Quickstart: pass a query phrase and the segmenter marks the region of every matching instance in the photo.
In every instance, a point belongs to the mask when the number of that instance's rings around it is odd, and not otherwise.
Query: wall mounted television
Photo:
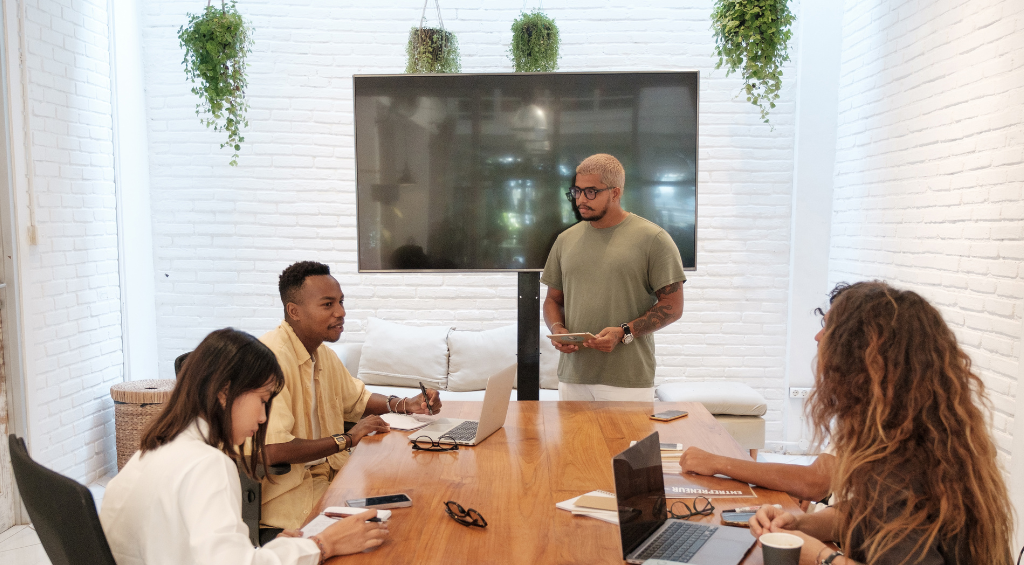
[[[698,129],[698,71],[683,72],[524,73],[425,75],[355,75],[353,80],[358,222],[358,264],[360,272],[424,271],[431,272],[500,271],[541,271],[556,235],[577,221],[567,196],[578,163],[593,153],[612,153],[627,170],[622,207],[665,227],[678,247],[686,269],[695,269]]]

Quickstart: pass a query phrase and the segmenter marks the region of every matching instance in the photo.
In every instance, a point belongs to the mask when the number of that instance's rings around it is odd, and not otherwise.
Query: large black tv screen
[[[541,271],[557,234],[578,221],[567,195],[578,164],[589,155],[606,152],[617,157],[627,170],[622,207],[664,227],[675,241],[687,269],[695,269],[696,196],[698,111],[698,72],[629,73],[544,73],[354,76],[356,175],[358,216],[358,259],[360,271]]]

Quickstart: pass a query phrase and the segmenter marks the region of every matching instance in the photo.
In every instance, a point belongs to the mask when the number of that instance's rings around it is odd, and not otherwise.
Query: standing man
[[[286,474],[263,480],[261,526],[268,526],[269,534],[276,535],[274,528],[297,529],[326,491],[336,473],[346,462],[350,451],[366,434],[390,431],[389,427],[379,415],[386,413],[427,413],[428,401],[435,414],[442,408],[437,391],[429,390],[426,400],[421,394],[408,398],[388,397],[367,391],[363,383],[352,376],[335,353],[324,342],[337,342],[343,330],[345,312],[341,288],[326,264],[303,260],[286,268],[279,278],[279,289],[284,308],[284,322],[260,338],[274,353],[285,377],[284,388],[273,401],[268,419],[265,453],[269,464],[290,463],[292,469]],[[346,422],[358,422],[346,433],[344,427]]]
[[[597,336],[584,342],[582,348],[551,341],[561,353],[558,369],[560,400],[588,400],[653,401],[655,362],[653,333],[679,319],[683,309],[682,285],[686,279],[678,249],[666,231],[649,221],[624,210],[620,205],[626,176],[621,163],[612,155],[598,154],[587,158],[577,168],[576,182],[571,192],[583,221],[565,230],[557,239],[549,255],[541,280],[548,288],[543,308],[545,322],[552,333],[590,332]]]

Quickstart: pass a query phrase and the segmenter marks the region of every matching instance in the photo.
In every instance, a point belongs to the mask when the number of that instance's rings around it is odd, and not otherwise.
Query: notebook
[[[671,562],[701,565],[737,565],[756,541],[747,528],[708,525],[684,520],[668,519],[658,431],[612,458],[619,518],[619,526],[624,560],[637,565],[649,559],[660,559]]]
[[[424,437],[440,443],[456,443],[460,445],[477,445],[503,426],[507,412],[518,366],[514,364],[488,378],[481,414],[478,420],[469,420],[442,418],[408,436],[411,441]]]

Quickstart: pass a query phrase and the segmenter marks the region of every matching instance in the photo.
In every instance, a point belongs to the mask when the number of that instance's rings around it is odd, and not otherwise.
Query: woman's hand
[[[295,529],[285,529],[276,536],[278,538],[301,538],[303,534],[301,530]]]
[[[751,533],[756,538],[765,533],[776,532],[792,533],[792,531],[797,529],[797,518],[791,514],[774,506],[769,505],[765,505],[760,507],[755,515],[748,521]]]
[[[752,535],[757,538],[766,533],[786,533],[800,537],[804,542],[801,548],[799,565],[817,565],[819,554],[826,555],[830,553],[823,550],[830,548],[819,540],[798,530],[798,519],[791,514],[773,506],[762,506],[749,521],[750,530]]]
[[[352,554],[376,547],[382,544],[389,533],[386,522],[366,522],[377,515],[377,510],[372,509],[365,512],[347,517],[331,525],[318,535],[323,544],[328,557]]]

